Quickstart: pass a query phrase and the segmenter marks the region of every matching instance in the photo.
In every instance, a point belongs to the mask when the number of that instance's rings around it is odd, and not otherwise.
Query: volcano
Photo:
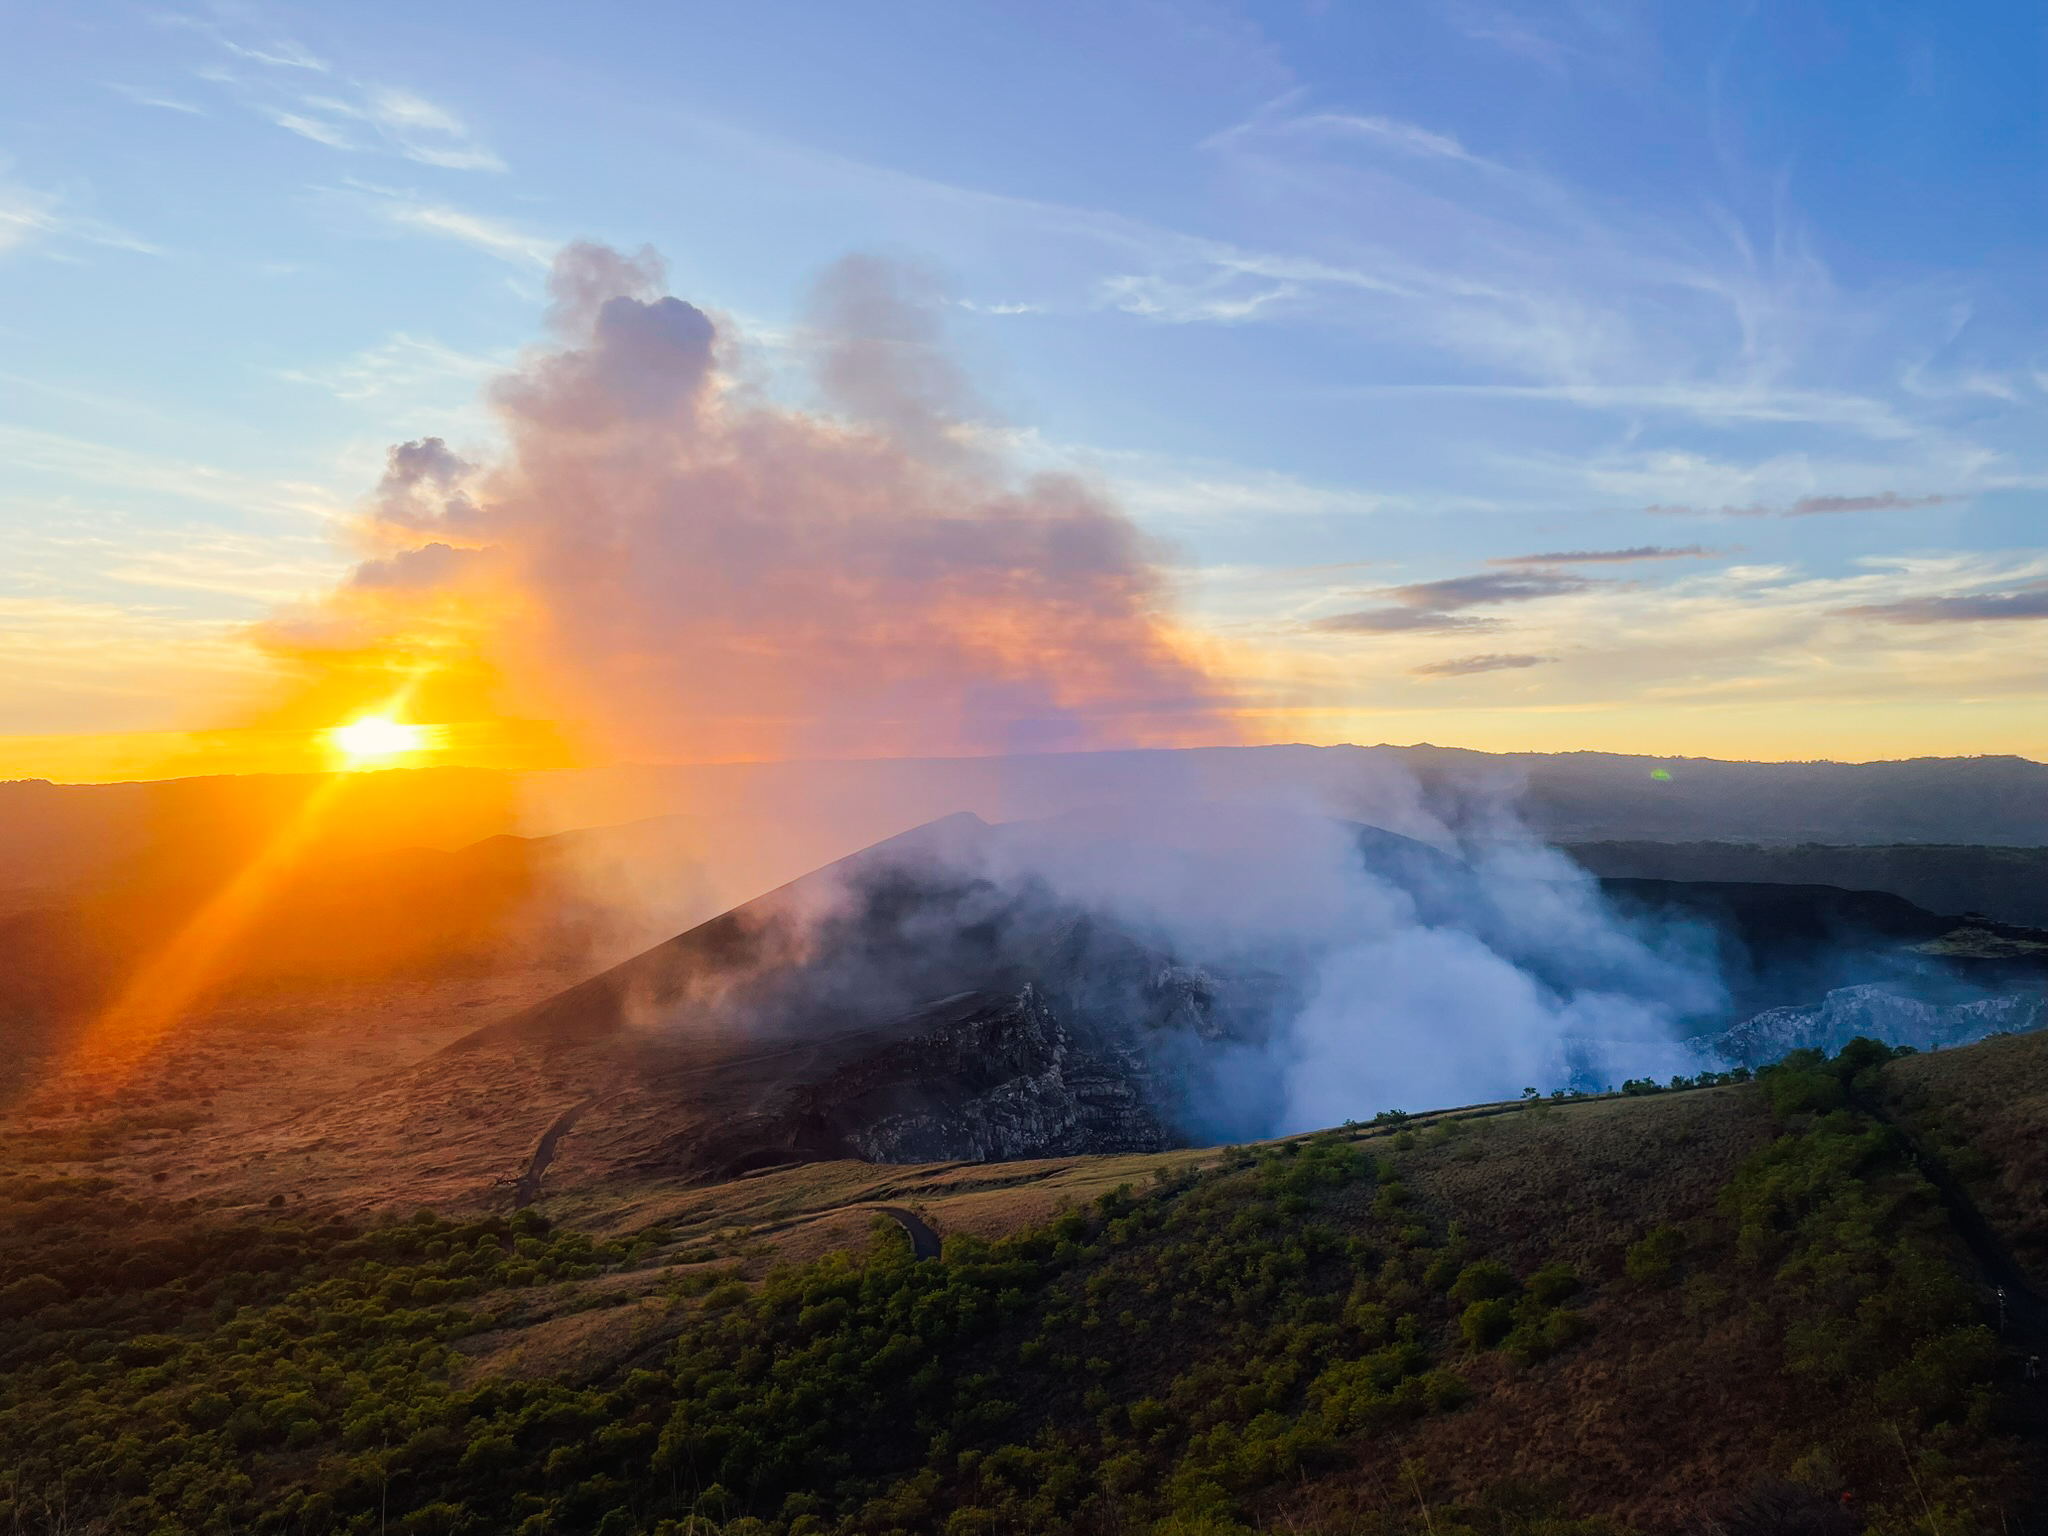
[[[1240,843],[1220,865],[1186,864],[1111,816],[992,825],[964,812],[917,828],[826,866],[456,1040],[419,1066],[270,1130],[272,1168],[366,1159],[421,1200],[472,1200],[494,1184],[523,1204],[548,1191],[626,1180],[713,1183],[802,1162],[969,1163],[1150,1151],[1272,1134],[1300,1017],[1330,985],[1305,952],[1189,940],[1189,928],[1148,920],[1130,904],[1087,900],[1044,872],[1046,848],[1085,849],[1094,867],[1133,872],[1199,906],[1202,880],[1307,831],[1412,932],[1447,932],[1512,960],[1531,986],[1560,999],[1607,986],[1595,946],[1530,942],[1548,929],[1528,913],[1559,895],[1544,879],[1505,880],[1441,849],[1370,826],[1261,812],[1230,827]],[[1814,1009],[1840,987],[1874,986],[1955,999],[2042,986],[2048,935],[1928,913],[1895,897],[1811,887],[1613,880],[1597,895],[1582,876],[1576,888],[1613,921],[1601,941],[1691,943],[1724,981],[1715,1013],[1682,1019],[1650,1049],[1751,1061],[1767,1031],[1729,1032],[1767,1009]],[[1349,978],[1356,1017],[1373,1018],[1382,977]],[[2012,1004],[1985,1014],[2033,1020],[2040,1010]],[[1403,1048],[1363,1032],[1358,1050]],[[1858,1017],[1919,1016],[1871,1004]],[[1450,1035],[1411,1048],[1454,1050]]]
[[[880,1162],[976,1161],[1163,1149],[1189,1140],[1187,1073],[1160,1069],[1199,1044],[1260,1048],[1290,985],[1275,973],[1207,969],[1061,900],[1041,883],[984,874],[1016,832],[961,813],[880,843],[698,926],[546,1001],[483,1027],[445,1049],[437,1069],[459,1078],[470,1058],[523,1059],[554,1079],[588,1086],[581,1146],[614,1127],[616,1161],[636,1172],[715,1180],[786,1162],[851,1157]]]

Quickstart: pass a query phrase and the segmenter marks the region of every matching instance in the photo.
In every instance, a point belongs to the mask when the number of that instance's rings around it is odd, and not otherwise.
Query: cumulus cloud
[[[1412,670],[1421,676],[1466,676],[1495,671],[1522,669],[1557,661],[1557,657],[1520,653],[1490,653],[1458,657],[1419,665]]]
[[[272,645],[311,672],[382,656],[391,670],[450,667],[495,678],[500,709],[584,723],[606,753],[650,759],[1005,751],[1228,738],[1228,700],[1180,646],[1154,548],[1098,488],[1071,476],[1022,474],[993,454],[971,416],[971,392],[944,352],[940,302],[911,273],[871,259],[841,264],[822,280],[805,335],[822,407],[799,411],[752,388],[738,338],[706,312],[666,292],[660,258],[577,244],[552,269],[551,341],[490,391],[509,445],[501,460],[474,464],[431,436],[399,446],[358,527],[368,558],[318,610],[281,616],[264,632]]]

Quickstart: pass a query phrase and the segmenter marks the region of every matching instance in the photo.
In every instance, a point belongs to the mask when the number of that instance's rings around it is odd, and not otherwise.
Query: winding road
[[[896,1221],[910,1237],[915,1261],[937,1259],[941,1252],[941,1238],[922,1218],[907,1209],[893,1206],[876,1206],[875,1211]]]
[[[569,1132],[583,1115],[611,1095],[602,1095],[579,1102],[561,1113],[542,1135],[525,1171],[514,1183],[514,1209],[526,1208],[538,1197],[546,1170],[553,1159],[560,1139]]]

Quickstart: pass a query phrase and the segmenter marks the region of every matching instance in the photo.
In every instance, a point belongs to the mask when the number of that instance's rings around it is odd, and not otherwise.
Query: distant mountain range
[[[1166,794],[1219,799],[1301,794],[1328,810],[1405,832],[1400,816],[1490,797],[1513,802],[1531,830],[1555,842],[1730,842],[1754,845],[1976,845],[2048,849],[2048,765],[2017,757],[1925,758],[1863,764],[1738,762],[1589,753],[1495,754],[1437,747],[1277,746],[975,758],[627,767],[514,775],[459,768],[357,774],[330,837],[356,855],[417,845],[450,850],[495,834],[541,835],[678,814],[698,819],[728,905],[891,834],[961,810],[995,821],[1032,819]],[[82,787],[27,781],[0,784],[0,893],[93,881],[146,861],[233,868],[305,802],[311,779],[252,775]],[[721,843],[720,826],[745,833]]]

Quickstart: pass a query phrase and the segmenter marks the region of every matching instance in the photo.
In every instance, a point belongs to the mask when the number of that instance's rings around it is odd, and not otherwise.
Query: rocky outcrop
[[[1178,1144],[1157,1105],[1144,1057],[1135,1049],[1080,1042],[1032,985],[1013,995],[978,991],[956,994],[897,1019],[820,1077],[793,1081],[757,1110],[706,1117],[668,1136],[639,1169],[715,1181],[794,1162],[852,1158],[881,1163],[976,1161],[1163,1150]]]
[[[1090,1153],[1161,1150],[1174,1142],[1149,1104],[1144,1063],[1133,1051],[1083,1051],[1030,985],[1013,997],[966,993],[919,1010],[919,1032],[796,1092],[793,1114],[853,1156],[884,1163],[997,1160]]]
[[[1929,1003],[1874,984],[1834,989],[1817,1005],[1767,1009],[1722,1034],[1696,1037],[1687,1043],[1701,1056],[1753,1067],[1768,1065],[1796,1050],[1813,1049],[1833,1054],[1858,1036],[1923,1050],[1965,1045],[1999,1033],[2022,1033],[2048,1025],[2048,1002],[2040,992],[2016,992],[1964,1002]]]

